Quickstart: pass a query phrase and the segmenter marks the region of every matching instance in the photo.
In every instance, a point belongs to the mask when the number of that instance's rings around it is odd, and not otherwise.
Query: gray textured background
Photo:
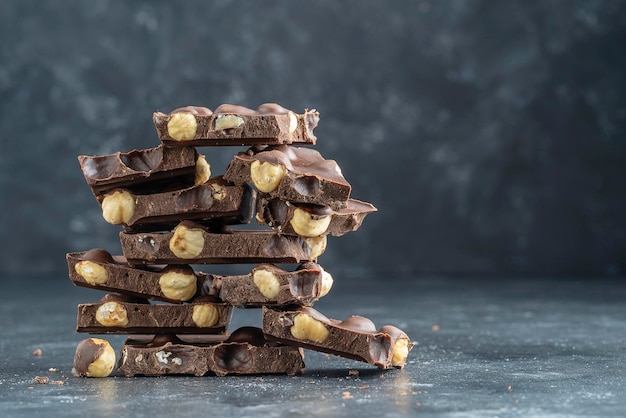
[[[375,274],[385,279],[406,275],[436,273],[518,275],[624,275],[626,266],[626,2],[622,1],[308,1],[85,2],[3,1],[0,8],[0,197],[0,278],[34,275],[65,278],[65,252],[102,247],[119,254],[118,229],[104,222],[76,161],[78,154],[102,154],[158,145],[151,119],[152,112],[192,104],[214,107],[226,101],[253,107],[271,100],[293,109],[317,108],[321,114],[318,148],[325,157],[336,159],[353,187],[353,197],[373,202],[380,210],[366,219],[360,231],[332,240],[320,262],[337,277],[354,278]],[[218,174],[238,149],[203,149]]]

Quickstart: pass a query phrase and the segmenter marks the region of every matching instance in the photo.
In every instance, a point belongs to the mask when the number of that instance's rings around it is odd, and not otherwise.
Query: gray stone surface
[[[404,370],[380,371],[365,364],[305,351],[306,370],[302,376],[289,376],[124,378],[120,376],[103,379],[72,378],[70,374],[76,344],[87,335],[74,333],[76,304],[99,300],[101,292],[73,287],[69,280],[6,280],[0,296],[0,408],[3,417],[100,416],[131,417],[173,416],[310,417],[388,417],[411,416],[484,417],[619,417],[626,411],[626,316],[626,289],[620,281],[541,280],[431,279],[397,280],[385,288],[375,281],[364,281],[358,286],[338,279],[333,291],[314,306],[329,316],[342,319],[354,314],[366,315],[379,325],[389,323],[402,327],[417,343]],[[235,311],[232,327],[260,324],[260,310]],[[64,385],[33,383],[35,376],[48,376],[51,381],[62,380]],[[107,336],[118,353],[124,340],[122,336]],[[31,355],[38,347],[43,353],[38,357]]]
[[[84,183],[76,161],[77,154],[99,154],[157,145],[151,113],[193,103],[213,107],[225,101],[253,107],[270,100],[297,110],[314,107],[322,113],[318,134],[321,154],[337,160],[354,188],[354,197],[374,203],[381,210],[367,219],[360,231],[332,241],[322,263],[355,279],[371,271],[393,273],[392,277],[429,272],[451,273],[538,274],[611,276],[625,274],[626,230],[624,179],[626,175],[626,54],[626,2],[607,0],[497,2],[483,1],[262,1],[97,1],[7,0],[0,7],[0,127],[3,148],[0,157],[0,271],[10,274],[62,276],[65,252],[104,247],[118,253],[117,229],[103,222],[94,199]],[[205,150],[219,174],[237,149]]]

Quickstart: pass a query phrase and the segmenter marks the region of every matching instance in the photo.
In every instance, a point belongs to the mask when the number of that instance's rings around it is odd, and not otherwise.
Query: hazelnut
[[[106,268],[95,262],[87,260],[83,260],[75,263],[75,270],[77,274],[81,277],[88,283],[94,285],[98,285],[105,284],[108,280],[108,273]]]
[[[107,193],[104,197],[101,204],[103,217],[109,224],[117,225],[127,223],[133,216],[135,209],[135,197],[129,192],[123,189],[120,189]]]
[[[212,198],[219,201],[223,200],[226,196],[226,187],[223,185],[216,182],[212,182],[210,186],[212,195]]]
[[[219,317],[219,313],[217,309],[214,305],[210,304],[197,304],[193,306],[192,317],[193,322],[199,327],[210,327],[215,325],[218,321]]]
[[[322,271],[322,284],[321,288],[320,297],[327,295],[330,291],[332,287],[334,282],[333,278],[330,273],[326,272],[327,271]]]
[[[289,133],[291,133],[295,132],[298,126],[298,120],[297,115],[293,112],[291,111],[288,113],[289,117]]]
[[[324,216],[315,215],[301,208],[296,208],[293,213],[290,223],[296,233],[301,236],[308,237],[316,237],[322,235],[327,229],[332,219],[332,215],[322,215]]]
[[[293,318],[293,325],[290,330],[293,337],[300,340],[308,340],[317,343],[321,343],[327,339],[329,335],[329,331],[323,323],[318,320],[313,318],[307,314],[303,313],[300,313]]]
[[[167,125],[168,134],[173,139],[177,141],[185,141],[194,139],[197,129],[197,122],[196,118],[193,114],[181,112],[179,113],[175,113],[171,115]]]
[[[116,363],[116,354],[109,342],[103,339],[95,338],[89,338],[81,341],[77,347],[74,359],[74,366],[72,370],[73,375],[77,377],[108,377],[112,372]]]
[[[215,121],[215,125],[214,130],[223,130],[236,128],[242,125],[244,122],[242,118],[236,115],[228,114],[223,114],[225,115],[220,115],[216,117]]]
[[[410,350],[409,342],[408,338],[396,338],[393,348],[393,353],[391,362],[392,366],[399,368],[403,368],[406,363],[407,358]]]
[[[128,319],[127,312],[124,306],[119,303],[114,301],[106,302],[99,306],[96,312],[95,317],[96,321],[102,325],[108,327],[125,327],[128,323]]]
[[[309,256],[311,260],[317,259],[320,255],[324,253],[327,243],[327,235],[320,235],[322,236],[305,238],[305,243],[310,249],[310,254]]]
[[[183,268],[171,268],[164,270],[159,279],[159,284],[162,294],[169,299],[180,302],[189,300],[191,298],[197,293],[197,279],[193,271],[191,268],[187,269]]]
[[[183,224],[179,224],[174,230],[174,232],[169,242],[169,249],[178,257],[186,259],[190,259],[198,256],[202,251],[204,247],[204,240],[203,231],[200,229],[189,228]]]
[[[280,285],[279,280],[275,273],[268,270],[261,269],[253,271],[253,280],[255,284],[263,296],[268,299],[272,299],[276,297],[280,291]]]
[[[197,186],[204,184],[208,181],[211,175],[211,169],[210,164],[206,161],[206,157],[203,155],[198,155],[196,160],[195,173],[195,178],[194,185]]]
[[[271,192],[277,189],[280,183],[286,174],[286,168],[280,164],[273,164],[269,162],[261,162],[255,159],[250,166],[250,176],[253,183],[259,191],[267,193]]]

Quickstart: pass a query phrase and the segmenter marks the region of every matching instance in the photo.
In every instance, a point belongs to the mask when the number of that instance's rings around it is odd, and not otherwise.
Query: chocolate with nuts
[[[351,187],[343,176],[339,167],[335,161],[324,159],[318,151],[309,148],[278,145],[279,146],[253,147],[244,152],[238,153],[228,166],[223,178],[236,184],[241,184],[252,182],[259,192],[268,194],[270,198],[277,198],[294,203],[304,203],[330,207],[335,211],[346,207],[350,195]]]
[[[110,292],[116,292],[132,296],[177,303],[191,300],[200,294],[200,290],[207,277],[205,273],[197,272],[187,265],[151,266],[143,268],[133,268],[128,265],[124,257],[120,256],[113,257],[107,251],[100,249],[93,249],[86,252],[69,253],[66,255],[70,278],[75,285]]]
[[[244,275],[230,276],[208,275],[212,280],[204,282],[209,288],[206,293],[216,293],[220,291],[220,298],[226,303],[239,307],[257,307],[265,305],[310,305],[329,292],[333,280],[331,276],[315,263],[308,262],[300,265],[295,271],[290,272],[282,269],[272,264],[261,264],[255,267],[251,273]]]
[[[302,348],[276,345],[266,341],[261,330],[253,327],[244,327],[235,331],[228,337],[219,342],[209,341],[205,343],[197,342],[185,342],[173,337],[170,341],[161,339],[147,342],[128,339],[122,348],[118,365],[118,370],[128,377],[139,375],[152,376],[175,375],[190,375],[201,376],[211,373],[221,376],[229,375],[270,374],[283,374],[294,375],[304,367]]]
[[[120,240],[123,252],[128,262],[133,265],[162,264],[209,264],[232,263],[297,263],[305,261],[314,261],[325,249],[325,237],[309,238],[278,234],[272,231],[244,231],[238,230],[222,233],[212,233],[200,225],[184,220],[172,232],[152,233],[120,233]]]
[[[113,154],[98,156],[79,156],[78,159],[86,181],[95,195],[113,189],[122,187],[127,188],[134,192],[141,192],[146,189],[152,190],[157,189],[165,183],[173,183],[193,185],[195,180],[196,162],[198,155],[194,148],[174,149],[161,145],[154,148],[133,151],[125,153],[118,152]]]
[[[72,374],[77,377],[107,377],[111,374],[115,367],[116,359],[115,352],[109,342],[105,340],[96,338],[89,338],[81,341],[78,345],[75,353],[74,362],[72,370]]]
[[[413,345],[409,340],[406,334],[394,327],[384,327],[379,330],[369,319],[359,316],[353,316],[342,321],[328,318],[313,308],[307,307],[281,310],[277,308],[263,307],[263,330],[267,337],[285,344],[297,345],[301,347],[369,363],[383,369],[391,367],[403,367],[406,362],[406,356]]]
[[[256,193],[247,185],[236,186],[224,181],[221,177],[216,177],[201,185],[158,193],[141,195],[135,195],[124,189],[116,189],[100,197],[104,217],[109,223],[125,225],[127,231],[141,231],[168,230],[183,220],[189,220],[215,222],[219,224],[242,224],[249,223],[253,215]],[[107,217],[107,212],[115,214],[123,214],[126,216]]]
[[[205,107],[189,106],[177,109],[168,114],[157,112],[153,113],[153,121],[160,140],[165,144],[171,146],[183,145],[188,146],[248,145],[261,144],[289,144],[294,143],[315,144],[316,138],[313,132],[319,121],[319,113],[314,110],[307,110],[302,114],[297,114],[274,103],[267,103],[254,110],[241,106],[225,104],[221,105],[213,111]]]
[[[224,333],[230,316],[230,306],[208,296],[195,299],[193,303],[187,304],[157,304],[128,302],[122,298],[107,294],[100,303],[82,304],[78,305],[77,326],[76,331],[100,334],[112,333],[125,334],[153,334],[168,333],[191,334],[207,334]]]
[[[256,217],[259,224],[264,224],[276,229],[283,233],[311,237],[327,234],[339,236],[358,229],[362,223],[365,216],[377,210],[372,204],[353,199],[349,199],[345,208],[333,211],[330,207],[306,204],[293,204],[278,198],[270,199],[265,196],[257,200],[257,213]]]

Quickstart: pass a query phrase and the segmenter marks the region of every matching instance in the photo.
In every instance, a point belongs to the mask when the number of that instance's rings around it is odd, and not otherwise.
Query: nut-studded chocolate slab
[[[357,230],[361,225],[366,215],[377,210],[372,204],[354,199],[349,199],[346,208],[334,210],[327,206],[322,206],[306,204],[293,204],[278,198],[270,199],[264,196],[257,199],[257,222],[262,225],[267,225],[283,233],[311,237],[327,234],[335,236],[341,236],[349,232]]]
[[[289,144],[294,143],[315,144],[316,138],[313,132],[319,121],[319,113],[315,110],[307,110],[302,114],[297,114],[275,103],[265,103],[255,110],[236,105],[222,104],[213,111],[205,107],[189,106],[176,109],[168,114],[157,112],[153,113],[153,120],[159,139],[165,144],[172,146],[178,145],[187,146],[251,145],[258,144]]]
[[[221,225],[226,224],[245,224],[250,222],[254,212],[256,193],[249,185],[243,185],[237,186],[225,181],[220,176],[209,180],[204,184],[160,193],[135,195],[130,191],[123,189],[116,189],[100,196],[99,200],[103,211],[103,216],[108,223],[125,225],[125,231],[132,232],[166,230],[172,229],[175,225],[183,220],[187,220],[217,222]]]
[[[157,189],[166,183],[194,184],[196,167],[197,153],[194,148],[174,149],[161,145],[157,147],[140,150],[135,150],[125,153],[117,152],[113,154],[98,156],[89,156],[82,155],[78,158],[85,180],[96,196],[105,191],[120,187],[130,188],[135,192],[145,189]]]
[[[102,249],[93,249],[88,251],[70,253],[66,255],[70,280],[78,286],[125,294],[131,296],[175,303],[179,303],[192,300],[200,295],[203,284],[208,279],[207,275],[201,272],[195,272],[189,265],[148,266],[141,268],[130,267],[123,256],[114,256]]]
[[[231,307],[214,298],[207,296],[196,299],[192,304],[160,304],[138,303],[127,297],[111,294],[107,294],[99,303],[83,304],[78,305],[77,324],[76,331],[99,334],[159,334],[166,333],[189,334],[214,334],[224,333],[230,317]]]
[[[257,307],[265,305],[310,305],[329,292],[333,282],[332,276],[315,263],[308,262],[300,265],[293,271],[287,271],[272,264],[261,264],[254,267],[251,273],[245,275],[227,276],[209,274],[210,280],[205,281],[206,294],[219,294],[223,301],[237,307]]]
[[[210,373],[220,376],[230,375],[281,374],[293,375],[304,368],[303,351],[297,347],[279,345],[266,341],[261,330],[254,327],[242,327],[218,342],[212,341],[191,343],[182,341],[175,336],[161,335],[149,341],[128,338],[121,350],[118,366],[118,371],[129,377],[140,375],[149,376],[178,375],[188,375],[203,376]]]
[[[300,346],[309,349],[369,363],[383,369],[393,367],[402,368],[406,363],[406,358],[413,344],[405,333],[393,326],[386,326],[379,329],[369,319],[359,316],[353,316],[342,321],[328,318],[313,308],[307,307],[279,309],[265,306],[263,310],[263,330],[267,338],[274,339],[282,343]]]
[[[205,227],[189,221],[182,221],[172,232],[134,233],[120,232],[120,238],[123,254],[131,265],[162,264],[221,264],[244,263],[299,263],[305,261],[314,261],[325,250],[326,242],[325,236],[313,238],[305,238],[277,233],[273,231],[254,230],[250,231],[236,230],[219,233],[209,232]]]
[[[336,161],[324,159],[318,151],[310,148],[277,145],[279,146],[251,147],[245,152],[241,152],[236,155],[227,168],[224,178],[236,184],[252,183],[260,192],[268,194],[270,198],[277,198],[294,203],[304,203],[330,207],[335,211],[346,207],[350,195],[351,187],[344,177]]]

